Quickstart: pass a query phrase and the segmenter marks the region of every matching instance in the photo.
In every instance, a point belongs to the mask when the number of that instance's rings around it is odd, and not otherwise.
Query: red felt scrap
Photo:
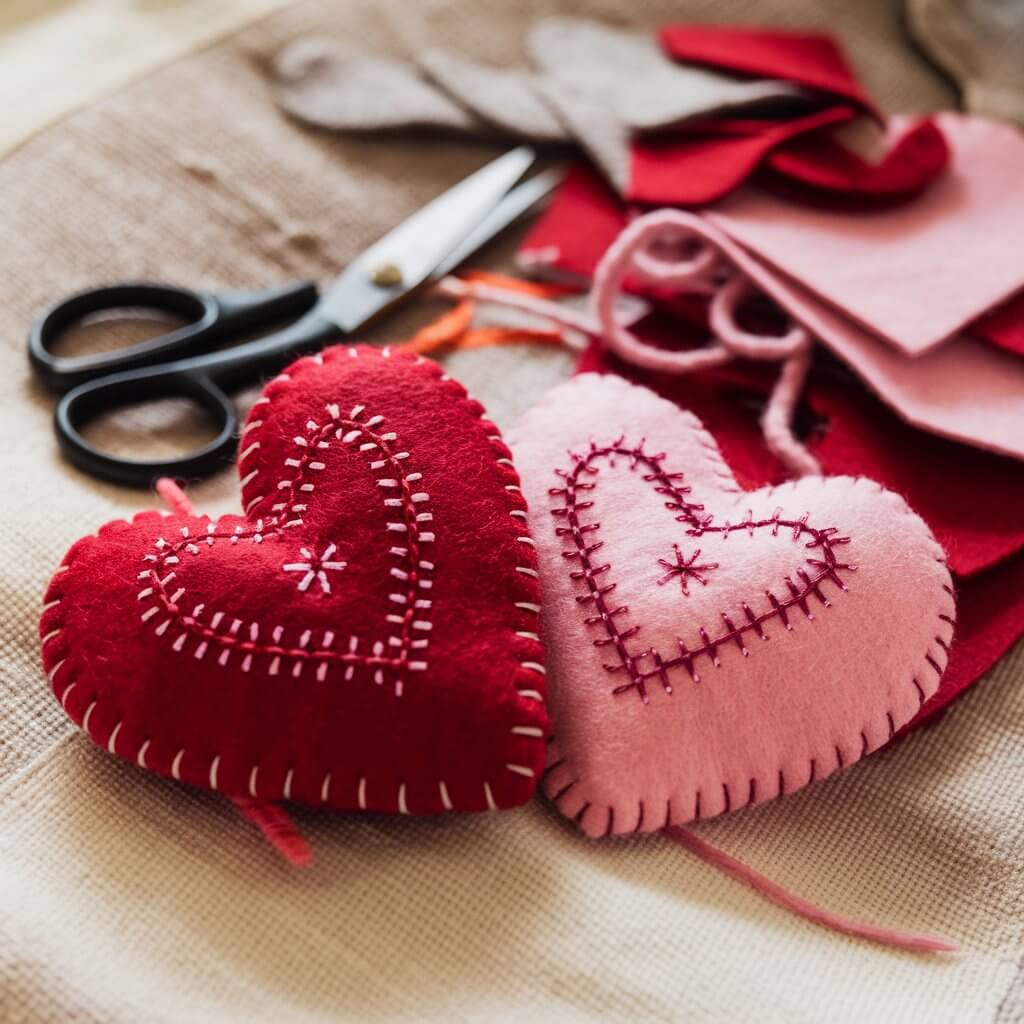
[[[625,190],[626,201],[656,205],[690,206],[703,205],[721,198],[742,184],[772,151],[789,140],[812,133],[810,139],[816,139],[823,129],[852,119],[857,112],[851,106],[836,106],[785,122],[721,118],[696,123],[668,137],[635,139],[631,144],[630,180]],[[796,165],[807,173],[814,163],[806,157]]]
[[[669,56],[681,62],[700,64],[743,75],[777,78],[822,91],[879,117],[876,105],[858,81],[841,48],[831,35],[731,26],[672,24],[661,27],[658,34],[662,46]]]
[[[964,333],[1019,355],[1024,355],[1024,291],[1020,291],[1007,300],[966,327]],[[572,216],[571,212],[562,214]]]
[[[897,139],[879,162],[870,163],[848,148],[827,131],[790,139],[770,153],[766,162],[766,172],[777,177],[789,195],[804,199],[809,194],[830,200],[891,203],[912,198],[921,192],[946,170],[950,157],[949,146],[939,128],[931,118],[920,121]]]
[[[135,765],[254,803],[290,799],[315,806],[419,814],[512,807],[528,800],[544,763],[546,730],[542,647],[536,637],[538,589],[524,506],[508,450],[479,405],[435,364],[415,355],[360,346],[301,359],[267,385],[241,436],[242,514],[219,517],[153,511],[110,523],[73,545],[48,588],[41,624],[43,662],[57,700],[93,741]],[[261,825],[283,835],[284,826],[261,811]]]
[[[957,623],[949,660],[938,689],[904,730],[911,729],[942,710],[993,666],[1024,634],[1024,554],[1019,554],[984,573],[969,578],[956,580],[957,602]]]
[[[535,219],[518,251],[517,262],[526,270],[554,270],[561,274],[587,279],[591,277],[602,255],[629,221],[626,208],[605,180],[590,164],[578,163],[572,166],[539,217]]]

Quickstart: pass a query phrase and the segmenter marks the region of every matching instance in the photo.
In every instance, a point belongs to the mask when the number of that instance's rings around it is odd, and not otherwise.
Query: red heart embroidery
[[[584,374],[562,385],[521,420],[512,443],[531,510],[540,564],[556,738],[550,745],[544,791],[590,835],[652,830],[712,816],[792,792],[847,766],[888,742],[938,688],[952,641],[955,607],[945,556],[926,526],[898,496],[865,479],[808,477],[781,486],[742,491],[700,421],[648,391],[611,376]]]
[[[73,545],[49,587],[41,627],[44,668],[65,711],[99,744],[146,769],[225,793],[350,809],[420,813],[505,808],[528,800],[543,762],[546,721],[534,550],[514,467],[499,433],[461,386],[418,355],[361,347],[331,349],[298,362],[268,384],[243,430],[239,460],[245,516],[166,516],[153,511],[109,524]]]

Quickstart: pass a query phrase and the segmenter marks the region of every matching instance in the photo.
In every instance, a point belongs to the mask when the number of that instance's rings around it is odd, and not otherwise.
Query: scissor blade
[[[432,274],[431,278],[440,278],[454,269],[548,195],[560,184],[564,176],[561,171],[552,170],[541,173],[514,187],[485,218],[449,255],[445,257]]]
[[[427,204],[369,248],[343,271],[325,293],[315,312],[331,320],[346,334],[354,330],[428,278],[450,252],[482,222],[534,161],[535,153],[523,145],[489,163]]]

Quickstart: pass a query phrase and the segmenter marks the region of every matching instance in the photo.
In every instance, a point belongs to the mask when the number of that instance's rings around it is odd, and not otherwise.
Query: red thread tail
[[[889,947],[917,952],[955,952],[959,947],[944,938],[903,932],[875,926],[843,917],[819,907],[795,895],[723,851],[707,843],[688,830],[677,826],[664,829],[667,835],[701,859],[749,886],[771,902],[814,923],[840,933],[863,939]]]
[[[164,500],[170,511],[176,514],[189,516],[193,514],[193,505],[183,490],[173,478],[161,477],[156,481],[155,488],[160,497]]]
[[[308,844],[282,808],[275,804],[244,797],[230,797],[231,801],[243,817],[258,827],[268,842],[293,866],[300,867],[308,865],[312,858]]]

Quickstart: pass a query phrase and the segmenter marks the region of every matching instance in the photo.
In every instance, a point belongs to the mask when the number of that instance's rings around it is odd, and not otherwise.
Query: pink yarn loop
[[[793,474],[798,476],[821,473],[819,464],[794,435],[791,426],[796,404],[812,358],[813,339],[804,326],[794,322],[782,337],[755,334],[741,328],[736,317],[741,304],[754,290],[753,285],[722,253],[714,230],[693,214],[671,209],[658,210],[634,220],[609,247],[596,270],[591,302],[599,330],[609,349],[626,362],[656,372],[683,373],[724,364],[736,357],[785,363],[761,421],[767,446]],[[631,275],[652,284],[711,294],[709,314],[714,340],[702,350],[667,351],[645,343],[614,315],[625,278]],[[681,256],[674,260],[662,254],[674,250]]]
[[[481,282],[446,278],[438,284],[439,292],[454,298],[470,297],[541,317],[573,332],[562,336],[567,347],[578,348],[581,336],[599,337],[621,360],[649,371],[676,374],[720,366],[736,358],[782,362],[779,378],[762,415],[761,424],[767,446],[793,476],[819,475],[821,466],[794,434],[792,424],[797,403],[813,357],[814,340],[805,327],[794,321],[783,336],[754,334],[740,327],[737,314],[744,300],[756,290],[754,284],[737,268],[723,250],[718,231],[697,216],[675,209],[662,209],[639,217],[626,227],[606,251],[596,271],[587,314],[568,306]],[[714,339],[702,349],[669,351],[643,342],[630,328],[628,319],[623,317],[620,296],[627,277],[661,287],[710,295],[709,317]]]

